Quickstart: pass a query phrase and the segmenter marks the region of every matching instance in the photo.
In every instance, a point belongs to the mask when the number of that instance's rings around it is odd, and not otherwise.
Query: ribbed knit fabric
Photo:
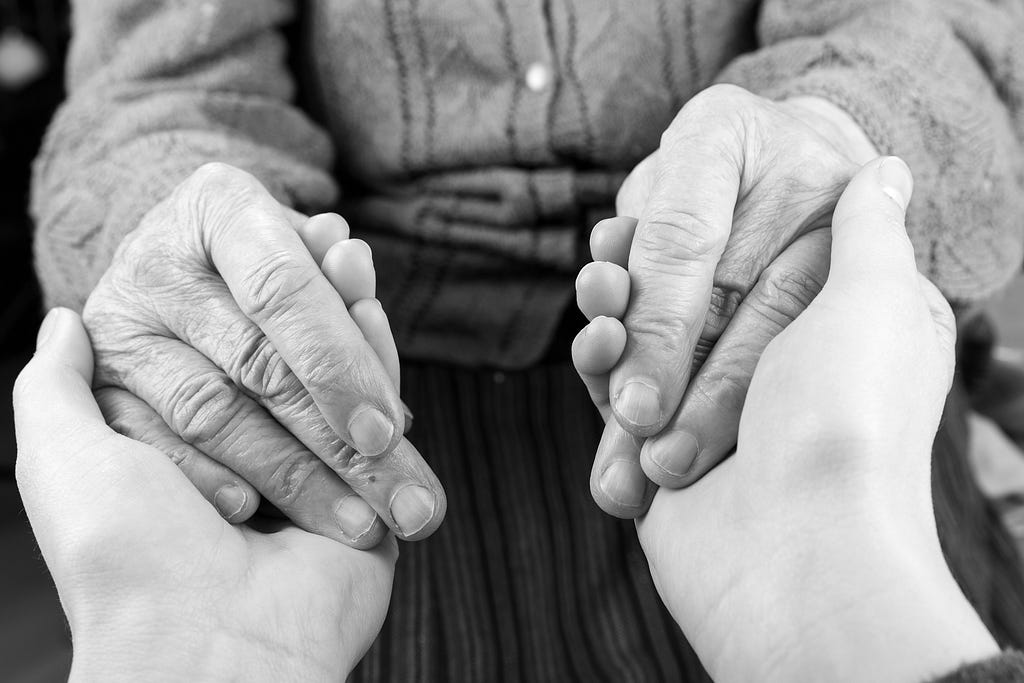
[[[1024,654],[1017,651],[1010,651],[986,660],[966,665],[960,669],[936,681],[936,683],[1021,683],[1024,679]]]
[[[656,594],[632,523],[605,516],[591,500],[588,489],[589,473],[602,426],[572,368],[558,363],[520,372],[499,373],[410,364],[403,369],[403,384],[416,420],[411,435],[447,487],[449,506],[445,523],[429,541],[402,545],[390,612],[381,635],[351,679],[358,682],[465,681],[702,681],[707,676]],[[1024,589],[1014,546],[971,479],[962,453],[965,443],[962,392],[953,394],[934,453],[934,488],[943,549],[960,584],[1002,646],[1024,645]]]
[[[404,394],[415,415],[412,437],[445,484],[450,504],[444,525],[428,542],[402,545],[391,608],[381,636],[355,674],[353,681],[700,681],[708,678],[657,596],[632,522],[611,518],[597,509],[588,492],[589,471],[600,434],[599,418],[569,366],[543,366],[527,372],[487,372],[415,365],[403,368]]]
[[[35,172],[36,262],[48,303],[80,307],[124,236],[154,204],[205,161],[228,162],[256,174],[282,201],[306,210],[339,208],[374,246],[381,297],[405,358],[436,359],[462,364],[522,367],[540,358],[572,293],[574,276],[586,249],[586,232],[596,219],[610,213],[615,192],[628,169],[657,147],[660,136],[686,100],[714,81],[733,82],[772,97],[819,95],[847,110],[880,149],[908,159],[917,179],[909,227],[922,269],[954,300],[977,300],[1000,287],[1021,264],[1024,187],[1024,4],[1009,0],[311,0],[291,34],[312,111],[327,135],[293,102],[295,80],[286,63],[282,28],[296,15],[290,0],[76,0],[68,78],[70,96],[54,122]]]

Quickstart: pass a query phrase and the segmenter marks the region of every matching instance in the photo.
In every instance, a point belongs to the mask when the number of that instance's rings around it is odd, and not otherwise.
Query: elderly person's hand
[[[74,644],[73,680],[343,680],[374,639],[384,619],[390,596],[397,546],[391,535],[373,551],[356,550],[274,519],[276,530],[265,533],[225,522],[162,452],[109,430],[89,388],[94,362],[87,336],[76,313],[55,308],[40,330],[38,352],[17,380],[14,402],[19,449],[17,477],[25,508],[68,617]]]
[[[693,485],[681,490],[659,489],[646,516],[636,523],[658,590],[715,680],[925,680],[999,651],[953,579],[941,554],[931,501],[930,451],[953,374],[955,325],[948,305],[934,286],[918,273],[902,220],[911,189],[910,173],[899,159],[871,161],[853,180],[834,211],[830,275],[820,294],[799,318],[767,345],[754,374],[741,418],[737,453]]]
[[[764,346],[811,301],[827,271],[827,250],[792,246],[810,231],[827,226],[839,193],[859,166],[877,153],[850,117],[828,103],[810,98],[775,103],[733,86],[713,86],[688,102],[662,137],[661,147],[633,171],[619,192],[618,214],[640,217],[634,230],[621,231],[617,219],[595,227],[591,246],[597,263],[580,275],[583,279],[626,264],[633,291],[624,320],[627,333],[625,351],[596,400],[608,404],[616,419],[609,423],[594,466],[593,487],[598,504],[612,514],[630,518],[644,512],[654,489],[646,480],[674,488],[692,483],[725,457],[734,445],[740,411],[753,369]],[[623,303],[602,297],[583,306],[588,316],[620,316]]]
[[[403,435],[403,408],[392,378],[298,232],[297,214],[279,204],[252,176],[228,166],[214,164],[201,168],[151,211],[118,250],[111,265],[85,306],[83,317],[95,349],[97,398],[109,423],[121,433],[166,452],[227,519],[238,523],[254,513],[261,495],[302,528],[362,548],[375,546],[390,526],[399,537],[412,541],[429,535],[442,520],[446,506],[444,492],[432,471]]]

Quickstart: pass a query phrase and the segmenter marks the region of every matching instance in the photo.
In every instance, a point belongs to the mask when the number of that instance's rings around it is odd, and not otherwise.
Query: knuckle
[[[752,96],[750,92],[738,85],[726,83],[717,83],[709,86],[695,96],[695,98],[700,98],[701,102],[707,101],[714,102],[719,102],[724,101],[729,102],[748,98]]]
[[[701,338],[697,341],[694,350],[693,358],[691,364],[691,375],[697,373],[703,366],[709,357],[715,345],[715,340],[710,339],[702,334]]]
[[[310,455],[298,453],[288,457],[275,469],[266,482],[266,489],[262,492],[276,504],[283,506],[292,506],[301,498],[308,482],[318,469],[318,461]]]
[[[247,220],[251,214],[261,186],[254,176],[236,167],[220,162],[211,162],[202,165],[178,187],[172,195],[170,203],[174,212],[181,215],[182,220],[175,221],[182,225],[198,227],[200,233],[219,227],[223,228]]]
[[[95,396],[105,420],[112,430],[125,437],[156,447],[168,457],[171,462],[186,471],[192,466],[196,453],[195,449],[182,441],[169,437],[167,426],[158,414],[142,404],[140,400],[123,390],[111,387],[105,387],[96,391]]]
[[[818,278],[802,269],[774,265],[770,265],[762,275],[761,282],[751,302],[752,309],[764,319],[770,322],[779,330],[783,329],[807,308],[820,291],[824,283]]]
[[[243,279],[242,286],[244,294],[238,304],[247,317],[256,320],[262,320],[275,317],[295,306],[298,302],[309,298],[307,293],[310,285],[320,275],[312,261],[304,262],[293,258],[291,253],[282,250],[265,256],[257,268]]]
[[[196,454],[195,449],[187,444],[181,443],[164,449],[165,454],[171,462],[187,473],[192,469]]]
[[[701,333],[694,349],[691,371],[695,373],[704,363],[710,355],[715,345],[725,331],[747,293],[734,287],[717,284],[712,287],[711,297]]]
[[[286,402],[302,387],[268,337],[258,331],[250,332],[235,354],[231,373],[241,385],[264,401],[275,403]]]
[[[225,377],[217,373],[205,373],[191,377],[182,383],[172,395],[169,426],[186,442],[194,444],[215,443],[223,439],[225,432],[233,422],[237,412],[236,402],[239,395],[238,389]]]
[[[302,425],[303,433],[310,439],[312,444],[320,445],[329,441],[334,432],[324,420],[318,406],[309,392],[299,385],[300,389],[274,403],[268,403],[268,409],[279,423],[291,425],[295,424]]]
[[[640,309],[627,324],[627,330],[641,353],[653,352],[663,356],[667,355],[676,356],[681,355],[682,342],[689,337],[693,326],[682,316],[660,308],[652,309]]]
[[[682,122],[696,119],[710,120],[719,124],[723,123],[723,113],[731,114],[740,110],[755,96],[741,87],[731,84],[720,83],[711,85],[690,98],[679,112],[672,124],[663,133],[661,141],[663,148],[671,148],[684,127]]]
[[[354,447],[346,443],[336,436],[334,436],[326,440],[325,452],[332,463],[332,467],[338,472],[342,474],[346,474],[352,470],[353,465],[358,463],[361,457]]]
[[[360,355],[349,350],[338,358],[332,358],[328,361],[308,363],[309,369],[306,375],[304,384],[311,396],[327,396],[342,390],[356,382],[363,370]]]
[[[642,229],[638,230],[634,238],[634,249],[639,249],[645,260],[655,263],[670,266],[692,261],[704,261],[718,258],[724,249],[728,237],[710,224],[707,219],[697,214],[683,210],[661,208],[653,213],[645,222]]]
[[[721,285],[713,285],[702,337],[713,344],[721,335],[735,314],[747,293],[733,287]]]
[[[724,412],[738,415],[742,410],[750,380],[750,376],[744,376],[731,369],[708,371],[695,385],[695,392],[709,405]]]

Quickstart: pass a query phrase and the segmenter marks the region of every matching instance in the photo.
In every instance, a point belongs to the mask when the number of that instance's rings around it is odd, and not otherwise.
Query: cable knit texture
[[[918,182],[910,214],[910,229],[922,269],[956,302],[973,302],[999,289],[1020,265],[1024,240],[1024,5],[1014,0],[626,0],[510,3],[506,0],[310,0],[300,8],[286,0],[79,0],[74,3],[74,41],[68,68],[69,98],[54,121],[35,173],[36,260],[48,303],[80,308],[122,239],[175,185],[205,161],[227,162],[253,173],[282,201],[303,210],[339,209],[374,248],[382,298],[404,356],[474,365],[526,366],[541,356],[571,295],[591,224],[611,212],[615,191],[630,168],[657,146],[660,135],[686,100],[713,82],[732,82],[772,98],[811,94],[831,100],[854,117],[879,149],[908,159]],[[302,56],[305,112],[294,103],[295,86],[286,62],[284,27]]]

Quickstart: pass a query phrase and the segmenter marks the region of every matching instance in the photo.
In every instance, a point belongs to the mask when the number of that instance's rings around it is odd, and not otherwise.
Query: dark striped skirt
[[[603,425],[570,365],[559,362],[519,372],[492,372],[413,364],[403,368],[403,394],[416,416],[411,436],[445,485],[449,502],[446,522],[429,541],[402,545],[390,611],[382,633],[353,676],[354,681],[708,681],[694,653],[661,604],[653,585],[632,523],[605,516],[589,498],[589,473]],[[935,448],[933,471],[937,517],[947,559],[965,592],[1002,644],[1024,646],[1024,587],[1015,548],[991,505],[980,494],[967,468],[964,392],[953,391]]]

